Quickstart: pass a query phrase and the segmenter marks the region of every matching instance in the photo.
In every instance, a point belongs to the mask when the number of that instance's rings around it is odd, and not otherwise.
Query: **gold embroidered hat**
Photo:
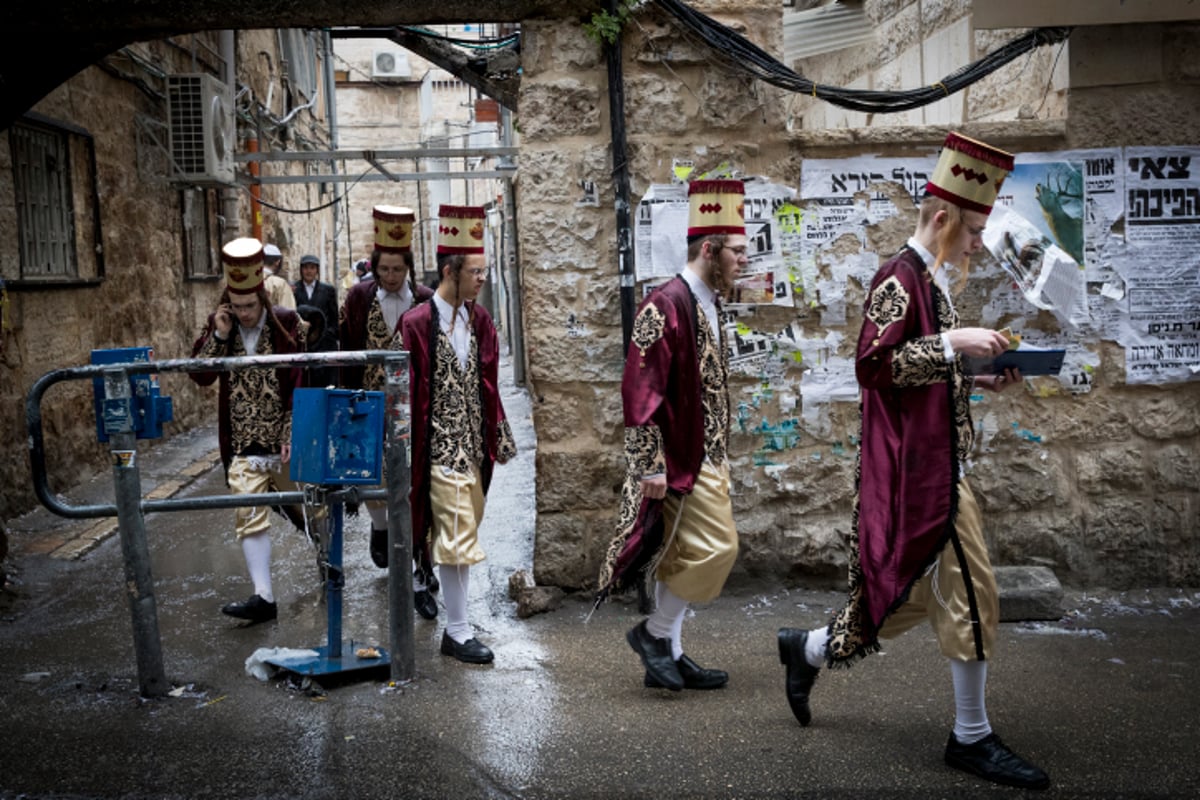
[[[731,179],[699,180],[691,182],[688,189],[689,205],[687,238],[689,242],[699,237],[712,235],[745,234],[744,203],[744,181]]]
[[[441,205],[438,212],[439,221],[437,251],[437,255],[484,254],[484,229],[485,211],[484,207]]]
[[[384,252],[409,252],[412,246],[412,231],[415,221],[415,215],[411,208],[383,205],[373,207],[374,234],[376,248]]]
[[[1014,159],[1012,154],[953,132],[947,135],[932,176],[926,185],[926,192],[968,210],[990,215],[1004,180],[1013,169]]]
[[[262,242],[254,238],[245,237],[232,240],[222,247],[222,258],[227,288],[231,294],[247,295],[255,293],[264,283],[264,255]]]

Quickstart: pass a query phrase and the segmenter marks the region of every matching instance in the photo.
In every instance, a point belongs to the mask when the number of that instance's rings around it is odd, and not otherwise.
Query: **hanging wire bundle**
[[[409,33],[427,38],[435,39],[471,49],[492,49],[509,47],[518,45],[520,40],[520,34],[516,32],[498,37],[483,37],[476,39],[459,38],[440,34],[425,28],[410,26],[398,26],[403,30]]]
[[[1068,27],[1037,28],[1011,41],[977,61],[961,68],[934,84],[916,89],[897,91],[856,90],[817,84],[790,69],[765,51],[725,25],[693,9],[680,0],[654,0],[654,2],[727,61],[730,68],[790,92],[806,94],[846,109],[870,113],[897,113],[921,107],[942,99],[978,81],[1019,57],[1039,47],[1066,41],[1072,29]]]

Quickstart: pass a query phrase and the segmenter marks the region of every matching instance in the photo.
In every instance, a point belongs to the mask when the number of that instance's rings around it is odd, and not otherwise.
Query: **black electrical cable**
[[[520,38],[520,33],[509,34],[502,37],[487,37],[476,39],[467,39],[447,36],[422,28],[407,26],[398,26],[401,30],[424,37],[436,39],[467,47],[483,49],[502,47],[518,42]]]
[[[258,204],[282,213],[295,214],[310,214],[327,209],[340,202],[343,198],[347,197],[350,191],[371,172],[369,171],[360,176],[347,186],[342,194],[323,204],[305,209],[291,209],[273,204],[258,197],[257,200]],[[250,192],[249,186],[243,185],[241,188],[248,193]]]
[[[665,11],[722,57],[731,68],[788,91],[812,96],[843,108],[870,113],[896,113],[921,107],[945,98],[978,81],[1024,54],[1044,45],[1065,41],[1073,30],[1068,27],[1037,28],[1013,40],[979,60],[963,67],[931,85],[912,90],[890,91],[856,90],[817,84],[790,69],[753,43],[728,27],[693,9],[679,0],[653,0]]]

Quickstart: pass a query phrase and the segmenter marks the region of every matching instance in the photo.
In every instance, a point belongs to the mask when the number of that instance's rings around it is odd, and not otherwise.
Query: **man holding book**
[[[971,255],[981,249],[984,226],[1004,180],[1014,166],[1011,154],[953,133],[947,138],[919,210],[917,229],[900,253],[884,263],[872,279],[857,347],[856,376],[862,391],[862,425],[852,526],[849,600],[827,625],[810,631],[785,627],[778,632],[779,657],[786,668],[785,695],[802,727],[811,721],[809,696],[822,664],[843,667],[880,649],[879,638],[892,638],[928,619],[948,662],[954,686],[956,717],[943,757],[948,765],[998,783],[1034,789],[1049,787],[1047,774],[1008,749],[991,730],[984,699],[988,662],[994,651],[999,615],[998,594],[983,535],[981,514],[965,476],[975,434],[969,404],[974,385],[1000,391],[1021,379],[1018,371],[972,377],[964,368],[964,358],[999,355],[1009,347],[1009,339],[998,330],[959,326],[946,267],[955,266],[964,280]]]

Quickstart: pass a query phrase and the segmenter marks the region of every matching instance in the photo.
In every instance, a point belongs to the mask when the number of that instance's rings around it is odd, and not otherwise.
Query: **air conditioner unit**
[[[167,81],[169,148],[171,157],[170,178],[176,182],[200,185],[227,185],[236,182],[233,155],[236,130],[232,96],[226,84],[206,73],[168,74]]]
[[[372,59],[371,76],[375,79],[406,79],[411,78],[412,72],[407,53],[395,48],[390,49],[374,50]]]

